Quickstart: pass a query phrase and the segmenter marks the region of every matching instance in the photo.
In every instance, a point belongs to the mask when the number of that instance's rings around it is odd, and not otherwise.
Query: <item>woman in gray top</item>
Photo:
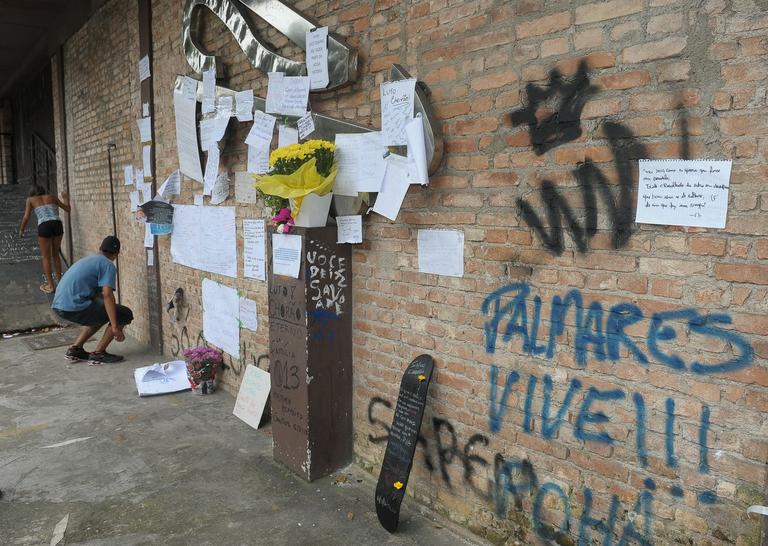
[[[25,212],[20,226],[19,237],[23,236],[24,231],[33,211],[37,217],[38,223],[38,238],[42,259],[44,272],[47,283],[41,284],[40,289],[46,293],[54,293],[56,285],[52,273],[51,261],[56,273],[56,279],[60,279],[62,275],[60,253],[61,242],[63,235],[63,226],[58,211],[59,207],[70,213],[71,209],[67,193],[62,193],[60,197],[48,193],[46,189],[39,185],[34,185],[31,190],[26,202]]]

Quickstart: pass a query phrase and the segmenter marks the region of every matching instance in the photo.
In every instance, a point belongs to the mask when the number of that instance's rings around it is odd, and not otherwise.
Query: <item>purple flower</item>
[[[217,366],[223,363],[223,356],[220,350],[206,347],[197,347],[185,350],[181,353],[189,364],[204,364],[215,365]]]

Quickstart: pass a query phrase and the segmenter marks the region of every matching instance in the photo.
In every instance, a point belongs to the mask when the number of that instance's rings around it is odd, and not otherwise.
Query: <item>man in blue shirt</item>
[[[125,358],[105,351],[113,339],[122,342],[125,338],[123,327],[133,321],[133,313],[129,308],[116,303],[114,295],[116,284],[116,269],[113,263],[120,251],[120,240],[114,236],[107,236],[100,245],[100,253],[77,261],[61,278],[56,290],[52,305],[53,310],[60,318],[85,326],[73,345],[68,348],[66,358],[73,361],[86,360],[96,364],[120,362]],[[83,345],[106,323],[108,326],[93,352],[84,351]]]

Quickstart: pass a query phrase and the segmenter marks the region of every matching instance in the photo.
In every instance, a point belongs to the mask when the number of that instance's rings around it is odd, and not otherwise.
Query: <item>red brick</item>
[[[720,119],[720,130],[725,135],[737,136],[742,135],[751,135],[762,134],[768,127],[768,116],[764,113],[750,113],[752,114],[725,117]]]
[[[762,239],[755,242],[755,249],[758,259],[768,259],[768,239]]]
[[[620,276],[618,278],[618,289],[625,290],[637,294],[643,294],[647,293],[648,283],[647,277],[639,276]]]
[[[560,61],[556,64],[556,68],[564,75],[569,76],[577,73],[580,64],[585,62],[590,69],[597,69],[610,68],[615,66],[615,55],[611,52],[602,51],[598,52],[593,52],[585,56],[574,57]]]
[[[607,89],[627,89],[635,87],[640,87],[646,85],[650,82],[650,75],[647,71],[637,70],[611,75],[602,76],[600,79],[600,84]]]
[[[736,264],[715,264],[715,276],[719,279],[729,281],[764,285],[768,285],[768,266],[760,265]]]
[[[571,17],[569,12],[563,12],[546,16],[534,20],[518,23],[515,29],[517,39],[521,39],[548,34],[568,28],[570,24]]]
[[[757,61],[726,65],[722,67],[722,76],[726,83],[760,81],[766,77],[766,68],[762,60]]]
[[[696,106],[699,102],[699,94],[697,90],[688,89],[681,92],[652,92],[636,94],[630,97],[630,109],[634,111],[644,111],[673,110],[681,107],[687,107]]]
[[[688,248],[691,253],[697,255],[725,256],[727,240],[723,239],[706,237],[690,237],[688,240]]]
[[[487,173],[478,173],[474,178],[471,186],[480,188],[495,187],[511,187],[519,185],[519,176],[512,172],[501,172]]]
[[[636,45],[625,48],[622,52],[622,62],[625,64],[635,64],[673,57],[677,56],[683,52],[687,44],[686,38],[682,37],[670,37],[654,42]]]
[[[495,131],[498,127],[498,119],[491,117],[487,117],[471,120],[455,122],[455,130],[456,134],[475,134]]]
[[[643,6],[638,2],[631,0],[613,0],[584,5],[576,8],[575,13],[575,20],[576,24],[583,24],[607,20],[639,12],[643,10]]]
[[[478,91],[493,89],[509,85],[517,81],[517,76],[512,70],[507,71],[495,74],[486,74],[472,79],[471,86],[472,89]]]

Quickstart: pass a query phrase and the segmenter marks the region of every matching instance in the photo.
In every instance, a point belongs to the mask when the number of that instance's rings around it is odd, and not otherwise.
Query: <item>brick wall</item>
[[[365,243],[354,249],[355,456],[371,472],[380,464],[401,370],[420,352],[434,355],[437,366],[409,488],[414,497],[497,542],[603,542],[603,534],[661,544],[758,544],[759,523],[744,516],[747,505],[763,502],[767,441],[768,269],[766,167],[766,15],[751,2],[706,1],[513,2],[436,0],[417,2],[298,2],[294,5],[344,37],[360,51],[359,82],[340,91],[311,95],[312,111],[379,126],[378,86],[396,61],[430,86],[432,102],[445,132],[446,158],[427,189],[411,188],[395,224],[374,215],[366,220]],[[81,194],[103,199],[102,148],[82,142],[103,142],[116,124],[127,139],[120,149],[139,150],[133,120],[137,115],[136,36],[121,26],[104,37],[133,47],[85,48],[98,31],[92,20],[67,46],[69,143]],[[728,222],[723,230],[633,224],[638,157],[733,159]],[[180,46],[181,1],[157,0],[153,2],[155,121],[158,181],[177,168],[172,95],[175,74],[190,74]],[[201,272],[171,263],[168,238],[160,238],[162,293],[168,299],[178,286],[185,289],[191,311],[185,325],[164,323],[166,353],[195,344],[202,327]],[[425,227],[460,229],[465,233],[465,277],[458,279],[417,273],[416,232]],[[206,13],[203,45],[224,62],[223,86],[265,94],[266,77],[252,69],[221,21]],[[231,362],[223,381],[234,392],[244,366],[267,352],[266,285],[243,277],[240,258],[238,280],[205,274],[258,300],[259,332],[241,331],[244,359]],[[244,139],[250,124],[231,123],[222,161],[233,171],[245,169]],[[120,93],[91,95],[85,77],[99,79],[107,48]],[[259,33],[283,55],[302,58],[278,33],[258,22]],[[96,214],[80,215],[79,248],[87,247]],[[136,19],[116,0],[96,17]],[[237,206],[237,220],[263,217],[262,206]],[[190,204],[200,186],[185,179],[178,202]],[[123,214],[120,226],[140,245],[140,231]],[[108,102],[110,119],[86,114],[86,109]],[[547,112],[559,112],[557,129],[527,121],[547,119]]]
[[[138,81],[138,35],[136,3],[128,0],[112,0],[106,4],[73,36],[66,42],[63,49],[65,102],[68,161],[72,210],[71,225],[75,260],[97,251],[102,239],[113,232],[108,160],[108,145],[113,143],[112,158],[117,234],[123,244],[118,263],[120,301],[133,309],[135,319],[128,332],[146,343],[149,339],[149,326],[147,317],[146,258],[143,246],[144,226],[136,222],[130,210],[128,193],[135,187],[123,185],[123,166],[129,163],[141,168],[141,152],[136,118],[141,116],[141,105]]]

